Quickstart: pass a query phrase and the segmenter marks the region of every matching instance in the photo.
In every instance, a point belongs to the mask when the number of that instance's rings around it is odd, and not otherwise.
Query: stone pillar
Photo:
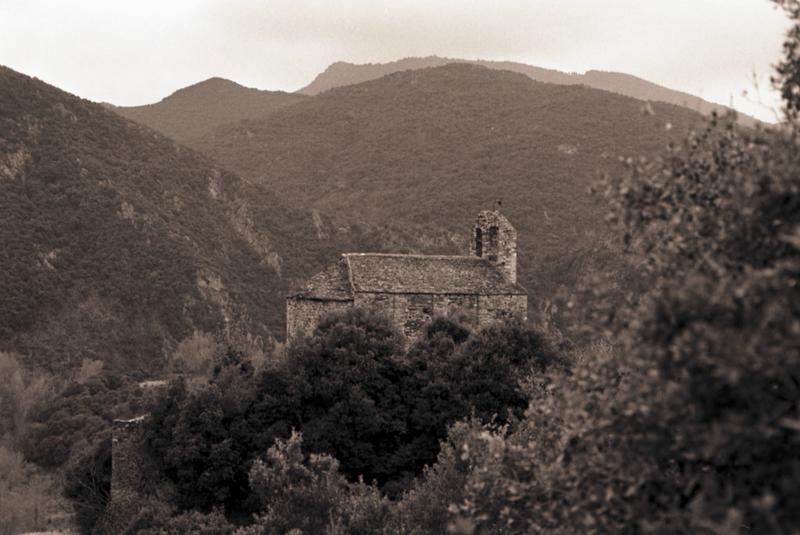
[[[140,444],[141,428],[146,416],[140,416],[132,419],[118,419],[113,421],[112,436],[112,468],[110,493],[108,505],[104,516],[99,525],[100,532],[107,533],[123,533],[138,514],[144,500],[142,490],[142,476],[141,472],[142,462]]]
[[[129,420],[118,419],[113,421],[112,444],[112,471],[110,501],[131,493],[138,494],[141,484],[139,442],[140,429],[145,417],[141,416]]]

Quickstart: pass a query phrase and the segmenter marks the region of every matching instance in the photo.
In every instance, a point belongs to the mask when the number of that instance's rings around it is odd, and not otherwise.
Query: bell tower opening
[[[499,269],[509,281],[516,282],[516,269],[517,257],[516,246],[517,238],[516,231],[507,219],[498,211],[485,210],[479,213],[474,228],[474,240],[472,246],[472,254],[481,258],[485,258]]]
[[[489,246],[488,248],[490,252],[488,256],[488,259],[493,262],[497,261],[498,235],[498,226],[489,226]]]

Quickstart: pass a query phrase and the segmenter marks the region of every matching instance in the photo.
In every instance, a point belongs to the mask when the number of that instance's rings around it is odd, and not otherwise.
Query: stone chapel
[[[472,327],[480,327],[504,318],[527,318],[527,291],[517,283],[517,237],[515,229],[501,213],[487,210],[479,213],[472,231],[470,255],[432,255],[368,253],[343,253],[337,264],[311,278],[301,290],[287,297],[286,319],[287,323],[287,341],[312,333],[319,321],[326,315],[353,307],[378,309],[394,322],[396,328],[411,340],[420,336],[426,323],[433,317],[458,312]]]

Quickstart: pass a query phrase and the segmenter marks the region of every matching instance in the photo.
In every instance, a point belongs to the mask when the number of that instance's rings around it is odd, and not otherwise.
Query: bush
[[[233,533],[235,528],[225,517],[221,511],[215,510],[209,513],[194,511],[182,513],[177,513],[167,504],[156,502],[152,502],[143,508],[127,529],[124,535],[228,535]]]
[[[136,383],[109,373],[80,378],[81,382],[70,381],[44,402],[37,405],[30,415],[31,422],[29,436],[24,449],[26,459],[45,468],[58,468],[76,460],[85,450],[89,450],[109,432],[114,418],[138,416],[147,410],[145,396]],[[91,371],[91,363],[86,371]]]
[[[0,352],[0,377],[5,378],[0,385],[0,445],[6,445],[14,449],[21,450],[27,445],[32,426],[32,420],[35,413],[52,400],[55,394],[54,382],[48,374],[42,373],[37,375],[24,369],[18,355],[4,352]]]
[[[101,519],[109,502],[111,483],[112,460],[111,437],[99,441],[95,447],[66,471],[64,492],[65,496],[71,500],[76,513],[76,522],[82,533],[92,533],[95,526]]]
[[[254,535],[292,532],[330,534],[381,534],[389,516],[388,502],[380,496],[378,490],[361,482],[349,483],[338,470],[339,463],[330,456],[312,454],[306,459],[302,451],[302,436],[294,432],[287,441],[279,440],[268,451],[264,460],[256,460],[250,471],[250,484],[263,510],[253,525],[241,530],[241,535]]]
[[[403,379],[407,372],[401,357],[402,340],[385,317],[356,309],[322,321],[312,337],[295,345],[289,355],[289,374],[298,397],[296,401],[301,412],[301,428],[308,451],[332,455],[341,462],[343,472],[353,479],[362,476],[368,481],[377,480],[382,485],[395,476],[399,469],[395,456],[406,434],[407,408],[402,396]]]
[[[22,455],[0,445],[0,507],[0,535],[12,535],[18,533],[43,530],[53,527],[50,522],[52,516],[66,512],[67,506],[59,497],[56,481],[36,467],[24,461]]]

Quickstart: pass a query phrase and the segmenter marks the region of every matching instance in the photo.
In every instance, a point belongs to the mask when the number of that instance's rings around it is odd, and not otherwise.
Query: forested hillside
[[[295,277],[306,278],[343,247],[337,236],[321,216],[290,208],[266,189],[246,182],[204,157],[149,129],[126,120],[99,105],[72,96],[33,78],[0,68],[0,249],[3,253],[0,275],[3,303],[0,309],[0,349],[25,355],[26,365],[65,369],[80,365],[83,358],[103,361],[110,368],[158,373],[164,360],[180,341],[196,331],[214,333],[235,332],[263,344],[272,336],[282,337],[284,293]]]
[[[121,107],[111,106],[115,111],[124,116],[151,127],[180,142],[190,146],[216,126],[228,122],[233,122],[247,118],[258,118],[266,115],[277,109],[304,100],[304,95],[275,91],[266,91],[244,87],[234,82],[220,78],[212,78],[188,87],[180,89],[157,103],[141,106]]]
[[[462,246],[442,252],[465,252],[467,234],[476,212],[502,201],[502,210],[519,231],[521,279],[532,295],[531,306],[538,307],[593,262],[604,268],[616,258],[602,247],[604,209],[586,190],[604,172],[618,172],[621,168],[620,157],[654,153],[701,119],[700,115],[680,107],[656,104],[649,106],[631,98],[579,86],[561,86],[536,82],[518,74],[468,65],[449,65],[442,67],[396,73],[362,84],[332,90],[261,119],[220,127],[205,142],[207,152],[227,166],[280,193],[290,201],[370,226],[390,221],[422,236],[440,228],[463,238]]]

